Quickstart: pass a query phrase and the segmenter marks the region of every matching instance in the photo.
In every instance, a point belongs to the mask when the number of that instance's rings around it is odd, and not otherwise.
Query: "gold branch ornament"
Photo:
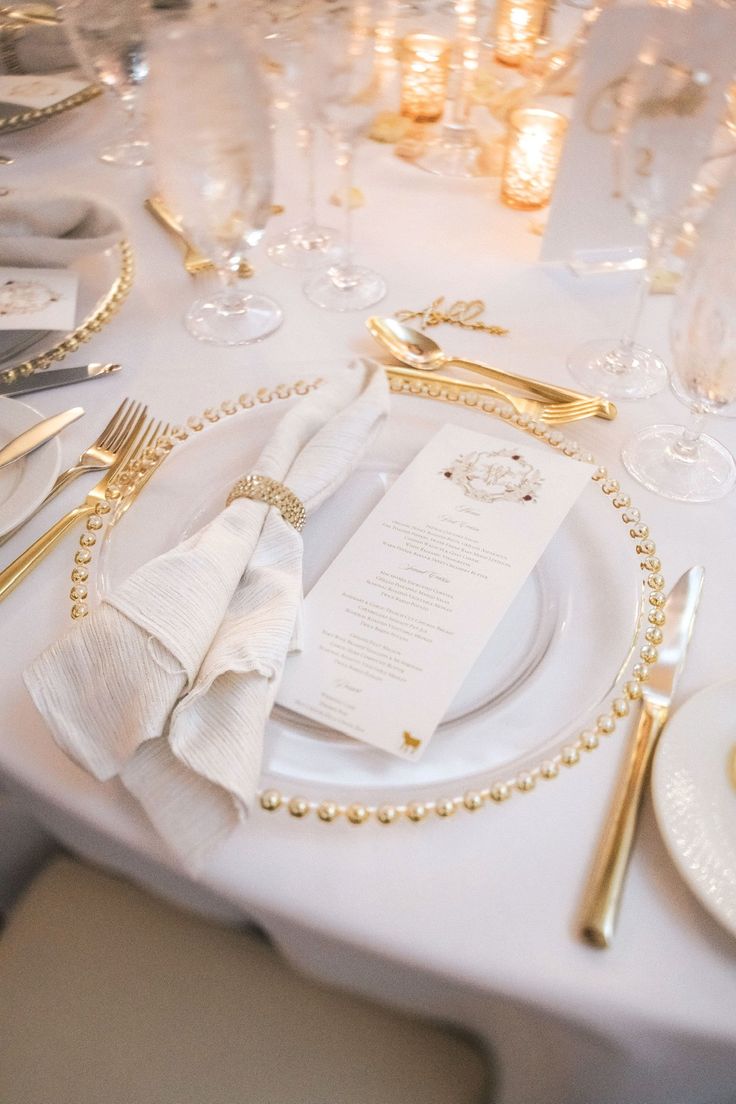
[[[445,309],[443,295],[433,301],[430,306],[419,311],[402,310],[395,313],[396,319],[400,321],[420,320],[420,328],[432,327],[443,323],[458,326],[466,329],[483,331],[495,336],[503,336],[509,333],[507,328],[481,321],[480,317],[486,309],[486,304],[480,299],[470,301],[458,300]]]

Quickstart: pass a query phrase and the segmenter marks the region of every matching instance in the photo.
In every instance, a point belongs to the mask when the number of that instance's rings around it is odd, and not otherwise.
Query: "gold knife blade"
[[[58,435],[61,431],[84,415],[85,411],[80,407],[76,407],[42,420],[20,434],[0,449],[0,468],[10,464],[26,456]]]

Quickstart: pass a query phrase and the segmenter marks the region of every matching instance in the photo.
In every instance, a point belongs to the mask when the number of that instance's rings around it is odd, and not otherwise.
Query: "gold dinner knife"
[[[652,666],[649,678],[642,686],[641,712],[605,824],[589,879],[581,911],[581,934],[586,941],[598,948],[610,947],[612,941],[628,865],[633,845],[642,795],[656,743],[667,720],[677,681],[684,664],[702,589],[705,568],[697,566],[689,569],[678,581],[668,596],[664,608],[665,618],[657,663]]]
[[[84,408],[76,407],[42,420],[33,425],[0,449],[0,468],[12,463],[26,456],[57,436],[61,431],[84,415]]]

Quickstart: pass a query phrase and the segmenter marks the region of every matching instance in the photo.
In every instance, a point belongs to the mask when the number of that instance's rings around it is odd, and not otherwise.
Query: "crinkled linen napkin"
[[[272,707],[288,651],[299,648],[299,613],[302,596],[302,537],[272,506],[239,497],[193,537],[139,569],[94,612],[36,659],[24,676],[29,692],[63,751],[102,781],[118,776],[140,803],[160,834],[188,865],[196,869],[211,850],[248,814],[259,778],[265,724]],[[301,499],[309,516],[345,480],[362,455],[388,412],[389,391],[381,366],[357,363],[288,410],[251,470],[283,483]]]
[[[21,190],[9,189],[0,198],[0,264],[8,266],[53,268],[67,266],[82,256],[108,250],[125,236],[123,223],[118,213],[105,204],[84,195],[54,193],[43,189],[25,188]]]

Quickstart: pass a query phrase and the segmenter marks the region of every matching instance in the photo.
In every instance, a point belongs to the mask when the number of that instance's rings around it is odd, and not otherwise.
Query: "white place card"
[[[81,80],[61,74],[45,73],[41,74],[25,74],[0,76],[0,102],[38,110],[48,108],[89,87],[89,81]]]
[[[591,468],[520,438],[514,443],[447,424],[421,450],[321,577],[305,599],[303,651],[288,660],[277,699],[281,705],[402,758],[419,759],[472,666],[553,535],[590,478]]]
[[[0,272],[0,331],[11,330],[71,330],[75,327],[78,275],[65,269],[16,268],[1,267]]]

